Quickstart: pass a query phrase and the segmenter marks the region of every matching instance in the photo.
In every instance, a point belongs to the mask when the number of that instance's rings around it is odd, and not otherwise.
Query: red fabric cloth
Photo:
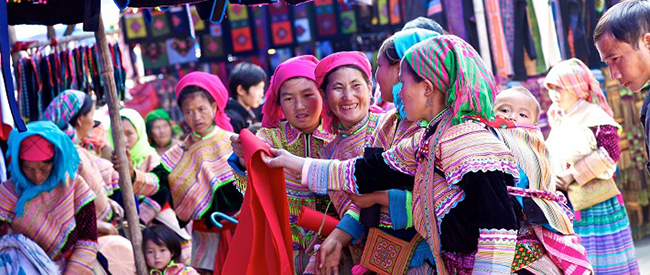
[[[262,127],[271,128],[275,128],[280,121],[284,116],[280,106],[277,102],[279,96],[279,90],[283,83],[291,78],[302,77],[316,81],[315,73],[315,69],[318,63],[318,59],[311,55],[304,55],[302,56],[294,57],[287,60],[282,63],[276,68],[269,84],[269,87],[266,93],[266,104],[263,105],[263,112]]]
[[[226,115],[224,111],[229,98],[229,94],[228,91],[218,76],[208,73],[199,71],[195,71],[188,74],[179,80],[175,89],[177,99],[183,88],[190,86],[196,86],[201,88],[208,92],[214,99],[217,105],[217,110],[215,117],[216,125],[225,130],[233,132],[233,128],[230,122],[230,118]]]
[[[53,158],[55,150],[53,144],[49,141],[43,137],[39,135],[32,135],[22,140],[20,145],[19,154],[19,158],[23,160],[30,161],[45,161]]]
[[[294,273],[294,267],[292,259],[292,241],[289,223],[289,216],[284,173],[282,169],[270,169],[261,158],[262,151],[270,154],[270,147],[245,128],[240,134],[244,156],[247,161],[246,165],[249,172],[247,189],[241,211],[239,222],[232,241],[232,245],[222,270],[222,274],[285,274],[290,275]]]
[[[315,232],[319,232],[322,224],[321,236],[329,236],[332,232],[337,226],[340,220],[321,212],[303,206],[300,214],[298,218],[297,224],[300,226]],[[326,220],[323,222],[324,218]]]
[[[343,51],[329,55],[321,60],[316,67],[315,74],[317,85],[320,88],[328,74],[337,68],[343,66],[350,65],[358,67],[369,79],[372,77],[372,67],[367,57],[364,53],[356,51]],[[336,126],[339,122],[337,118],[333,116],[331,110],[323,99],[323,111],[326,115],[323,118],[323,128],[329,130]]]

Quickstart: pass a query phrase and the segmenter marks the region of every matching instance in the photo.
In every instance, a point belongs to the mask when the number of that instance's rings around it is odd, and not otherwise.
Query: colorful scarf
[[[398,32],[393,35],[395,49],[397,54],[400,59],[404,58],[404,54],[408,49],[422,41],[440,35],[438,32],[433,31],[425,29],[415,28],[403,30]],[[401,82],[393,86],[393,103],[399,114],[401,118],[406,118],[406,115],[402,101],[402,99],[399,94],[402,86]]]
[[[136,131],[138,138],[136,142],[133,147],[129,149],[134,167],[140,167],[148,156],[153,155],[157,155],[157,151],[149,144],[148,140],[148,136],[146,130],[145,122],[142,118],[140,114],[134,109],[125,108],[120,110],[120,116],[127,119],[132,124]],[[110,145],[114,148],[114,144],[112,134],[112,126],[111,128],[108,137]]]
[[[70,138],[75,142],[77,138],[75,129],[70,123],[70,121],[79,111],[82,108],[87,95],[83,92],[75,90],[66,90],[54,98],[45,110],[44,119],[52,121]]]
[[[311,55],[304,55],[288,59],[280,64],[275,70],[274,74],[271,78],[269,88],[266,93],[266,104],[263,105],[263,112],[262,127],[269,128],[276,128],[278,124],[284,116],[280,107],[277,101],[280,95],[280,88],[284,82],[292,78],[302,77],[316,81],[316,78],[314,72],[318,63],[318,59]]]
[[[317,85],[320,89],[329,73],[342,66],[350,65],[358,67],[369,79],[372,77],[372,67],[367,57],[364,53],[356,51],[344,51],[331,54],[321,60],[315,68],[315,74]],[[333,115],[331,110],[324,100],[323,103],[323,111],[325,115],[323,118],[323,129],[334,132],[336,127],[334,127],[340,123],[337,117]]]
[[[544,84],[548,90],[550,85],[553,84],[573,93],[581,99],[584,99],[599,106],[609,115],[613,117],[613,112],[607,101],[598,81],[595,78],[591,71],[581,60],[574,58],[560,62],[551,69],[545,79]],[[558,108],[555,103],[551,108],[555,109]]]
[[[168,122],[170,125],[172,129],[172,133],[177,135],[178,136],[182,135],[183,131],[180,126],[176,125],[172,120],[168,112],[163,109],[157,109],[148,113],[145,119],[145,124],[147,127],[147,134],[150,135],[150,131],[149,127],[151,127],[150,123],[155,120],[162,119]],[[150,141],[151,145],[155,147],[155,145],[152,140]],[[166,145],[168,146],[174,141],[170,140],[169,144]]]
[[[78,167],[80,159],[76,149],[70,138],[63,133],[53,122],[38,121],[29,123],[25,132],[19,132],[15,129],[11,132],[8,142],[8,146],[7,157],[10,161],[8,168],[12,180],[15,184],[15,190],[16,194],[20,194],[15,210],[16,216],[21,217],[24,213],[24,206],[26,202],[36,197],[42,192],[48,192],[55,188],[59,184],[63,185],[67,182],[67,177],[74,177]],[[43,137],[53,144],[55,148],[54,164],[49,176],[42,184],[37,185],[33,183],[23,174],[18,156],[22,140],[33,135],[39,135]]]
[[[442,35],[425,40],[407,50],[404,57],[419,76],[429,81],[440,91],[445,94],[447,106],[451,109],[453,115],[452,124],[456,125],[462,122],[467,115],[484,117],[490,119],[494,117],[494,100],[498,88],[492,74],[477,52],[466,42],[460,38],[452,35]]]
[[[192,86],[196,86],[203,89],[209,93],[215,101],[217,105],[217,108],[215,116],[215,124],[224,130],[232,132],[234,131],[229,118],[224,111],[229,97],[228,91],[218,76],[204,72],[196,71],[188,74],[179,80],[175,89],[176,96],[178,99],[179,94],[185,87]]]

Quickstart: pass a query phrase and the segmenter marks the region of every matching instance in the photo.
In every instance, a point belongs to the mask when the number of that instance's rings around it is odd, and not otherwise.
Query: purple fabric
[[[464,24],[464,20],[463,7],[462,2],[457,0],[444,0],[445,13],[447,18],[448,28],[451,33],[462,38],[463,40],[468,41],[468,36],[466,32],[466,28]]]
[[[609,155],[615,162],[619,162],[621,150],[619,144],[619,140],[618,129],[611,125],[603,125],[598,127],[592,127],[590,128],[593,132],[596,138],[597,143],[597,147],[603,147],[607,151]]]

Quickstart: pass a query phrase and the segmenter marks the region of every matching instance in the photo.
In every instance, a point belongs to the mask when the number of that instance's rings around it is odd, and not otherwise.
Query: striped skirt
[[[617,196],[583,210],[580,212],[581,220],[574,222],[574,230],[581,238],[581,244],[586,248],[587,254],[596,274],[639,274],[638,264],[637,264],[634,245],[630,230],[630,226],[625,207],[618,201]]]

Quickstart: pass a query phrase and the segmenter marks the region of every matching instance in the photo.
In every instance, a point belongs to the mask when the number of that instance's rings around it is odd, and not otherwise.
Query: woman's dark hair
[[[335,72],[343,68],[349,68],[357,70],[361,73],[364,79],[364,80],[367,84],[371,84],[370,78],[362,69],[355,65],[342,65],[344,66],[340,66],[329,72],[328,72],[323,81],[320,88],[324,91],[326,91],[326,88],[329,82],[329,77]]]
[[[74,127],[76,127],[78,123],[78,118],[83,115],[87,115],[91,110],[94,104],[94,102],[91,96],[92,95],[86,94],[83,104],[80,110],[75,114],[71,118],[69,123]]]
[[[183,102],[192,95],[198,94],[202,96],[210,102],[211,104],[215,102],[214,98],[206,91],[204,89],[197,86],[188,86],[183,88],[179,94],[177,99],[177,103],[178,107],[182,110]]]
[[[237,88],[240,84],[247,94],[250,88],[250,87],[258,84],[262,82],[266,82],[267,78],[266,72],[260,67],[251,63],[243,62],[236,65],[230,75],[228,83],[230,96],[231,98],[238,99]]]
[[[611,34],[618,40],[630,44],[636,51],[638,48],[638,40],[644,35],[650,31],[650,1],[644,0],[632,0],[630,1],[624,1],[617,4],[608,9],[605,13],[599,20],[594,30],[594,42],[598,41],[600,37],[606,34]]]
[[[429,18],[420,16],[408,22],[403,26],[402,30],[404,30],[413,28],[417,28],[431,30],[436,32],[442,35],[443,33],[443,28],[435,21]]]
[[[409,63],[406,65],[408,73],[411,74],[414,79],[417,83],[424,81],[424,78],[423,78],[415,72],[415,71],[412,67],[410,63]]]
[[[152,225],[143,230],[143,253],[147,254],[146,253],[146,249],[144,245],[148,241],[150,240],[159,246],[165,246],[170,251],[172,255],[172,259],[176,262],[180,262],[181,252],[181,239],[175,232],[164,225]]]
[[[388,38],[382,43],[382,44],[379,50],[379,54],[384,56],[388,61],[391,66],[397,65],[400,61],[399,55],[397,53],[396,48],[394,42],[394,37],[392,36]]]

